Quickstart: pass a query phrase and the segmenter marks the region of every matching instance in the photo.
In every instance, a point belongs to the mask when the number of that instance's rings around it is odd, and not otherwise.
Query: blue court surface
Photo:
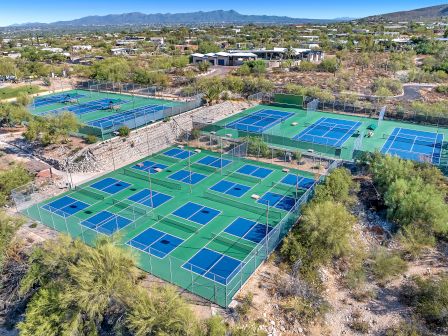
[[[342,146],[356,131],[362,124],[361,122],[331,118],[321,118],[313,124],[309,126],[293,138],[300,141],[324,145],[338,148]]]
[[[121,124],[127,122],[125,121],[134,120],[138,118],[147,119],[147,122],[160,120],[164,118],[162,111],[168,108],[168,107],[161,105],[148,105],[129,110],[121,113],[116,113],[110,116],[105,117],[89,122],[88,121],[88,125],[99,127],[106,128]]]
[[[80,223],[84,226],[106,235],[111,235],[116,232],[130,224],[132,221],[128,219],[118,215],[112,213],[108,211],[102,211]]]
[[[430,162],[437,165],[440,164],[441,155],[444,136],[444,134],[400,128],[395,128],[381,149],[381,153],[386,154],[395,155],[405,159],[413,160],[423,162]]]
[[[228,165],[232,162],[231,160],[218,158],[214,156],[206,156],[195,163],[205,165],[216,168],[222,168]]]
[[[237,170],[238,173],[247,175],[262,179],[266,177],[270,174],[271,174],[273,170],[256,166],[247,164],[247,165],[242,166],[241,168]]]
[[[265,110],[256,111],[248,115],[243,117],[232,122],[227,125],[227,127],[244,131],[260,133],[282,122],[287,119],[293,115],[293,113],[276,110],[267,109]]]
[[[112,99],[104,98],[102,99],[96,100],[85,103],[74,105],[67,107],[57,109],[44,112],[43,114],[47,114],[56,113],[64,111],[69,111],[77,115],[81,115],[87,113],[95,111],[100,110],[110,109],[113,105],[128,103],[129,102],[121,99]]]
[[[39,107],[53,104],[58,103],[63,103],[68,102],[73,99],[77,99],[83,97],[84,97],[84,95],[76,93],[72,93],[70,94],[62,94],[54,95],[46,97],[36,97],[33,102],[32,105],[34,107]]]
[[[240,197],[244,195],[245,193],[251,189],[251,187],[242,184],[231,182],[226,180],[222,180],[210,188],[211,190],[236,197]]]
[[[112,178],[108,177],[110,178],[105,178],[89,186],[96,189],[110,194],[114,194],[119,192],[127,188],[132,184]]]
[[[151,208],[156,208],[173,198],[171,196],[152,190],[146,189],[144,189],[131,196],[127,198],[134,202],[139,203]]]
[[[194,185],[206,178],[208,176],[201,174],[184,170],[180,170],[167,177],[169,178],[180,182],[181,182]]]
[[[195,153],[191,151],[185,150],[178,148],[173,148],[163,153],[165,155],[173,158],[180,159],[185,159],[194,155]]]
[[[54,213],[60,216],[65,218],[70,216],[90,206],[89,204],[83,202],[73,198],[69,196],[64,196],[56,200],[41,207],[44,209]]]
[[[150,161],[147,160],[139,163],[131,167],[133,168],[142,171],[152,174],[156,173],[160,170],[162,170],[168,167],[168,166],[163,164],[157,163]]]
[[[264,238],[272,229],[272,227],[265,225],[243,218],[239,217],[227,227],[224,231],[229,234],[248,240],[257,244],[261,242]]]
[[[191,202],[189,202],[184,205],[178,209],[173,212],[172,214],[178,217],[203,225],[208,223],[221,213],[220,211],[198,204]]]
[[[238,272],[244,264],[238,260],[206,248],[202,248],[186,263],[182,267],[221,284],[227,284]]]
[[[312,187],[315,182],[313,179],[304,177],[299,175],[289,174],[288,173],[281,181],[281,183],[292,186],[294,186],[301,189],[306,189],[306,190]]]
[[[266,192],[257,202],[261,204],[268,205],[271,207],[275,207],[282,210],[289,211],[294,207],[296,202],[294,198],[287,196],[282,195],[271,192]]]
[[[140,250],[146,252],[159,258],[163,258],[167,255],[183,242],[183,240],[179,238],[152,228],[149,228],[127,242],[127,244]]]

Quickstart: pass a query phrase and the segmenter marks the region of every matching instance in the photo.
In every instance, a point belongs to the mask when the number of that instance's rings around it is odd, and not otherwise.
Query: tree
[[[1,58],[0,59],[0,76],[14,76],[18,77],[19,73],[19,70],[17,66],[14,61],[11,58],[3,57]]]
[[[15,234],[19,228],[24,222],[22,218],[14,217],[8,215],[4,212],[0,210],[0,272],[2,271],[5,259],[7,256],[7,252],[11,245],[13,241]]]
[[[49,116],[32,118],[28,124],[27,131],[23,134],[28,141],[34,141],[38,140],[41,144],[46,145],[64,142],[67,142],[69,134],[72,133],[77,132],[79,128],[79,123],[75,114],[71,112],[65,111],[64,112]]]
[[[120,325],[114,318],[116,314],[120,316],[124,306],[138,281],[139,272],[134,268],[133,259],[124,250],[116,248],[111,241],[103,240],[99,241],[95,249],[89,248],[80,242],[72,241],[66,237],[62,237],[54,242],[46,242],[42,247],[35,250],[30,258],[31,266],[21,285],[21,292],[26,293],[37,287],[37,291],[26,308],[25,320],[18,325],[22,335],[43,335],[80,334],[97,334],[107,314],[114,325]]]
[[[4,206],[8,203],[10,195],[12,190],[18,187],[29,183],[32,179],[30,175],[26,169],[22,165],[14,164],[16,165],[9,166],[7,170],[0,171],[0,206]]]
[[[425,231],[429,232],[444,233],[448,232],[448,206],[445,202],[445,195],[436,189],[433,185],[425,183],[420,177],[413,177],[412,178],[398,179],[391,184],[384,196],[385,203],[388,208],[388,216],[396,222],[399,226],[404,227],[413,224],[417,224],[422,227]]]
[[[353,181],[349,170],[345,168],[338,168],[331,172],[331,174],[325,179],[324,183],[317,186],[315,190],[315,196],[314,201],[318,202],[329,201],[335,202],[339,202],[343,204],[349,204],[353,202],[353,198],[352,193],[358,189],[358,185]]]
[[[338,60],[335,58],[326,58],[320,63],[319,67],[321,70],[335,74],[339,68],[340,67],[339,64]]]
[[[135,336],[158,335],[189,335],[193,336],[198,335],[198,326],[194,316],[185,301],[181,299],[173,286],[156,286],[151,288],[148,294],[142,289],[135,295],[126,318],[126,323]]]
[[[114,82],[120,82],[125,81],[129,78],[130,68],[129,64],[126,59],[118,57],[112,57],[98,62],[93,65],[92,73],[92,77],[99,80],[104,80]]]
[[[42,246],[35,249],[30,257],[30,268],[21,283],[21,295],[31,295],[31,299],[26,309],[24,320],[18,325],[21,335],[27,336],[68,335],[132,334],[137,335],[200,335],[197,323],[184,300],[180,298],[175,289],[169,286],[155,286],[148,291],[140,286],[141,273],[135,266],[133,257],[129,252],[116,246],[111,239],[99,239],[95,248],[91,248],[78,241],[73,241],[62,235],[58,240],[45,242]]]
[[[24,106],[20,104],[9,103],[0,104],[0,125],[14,126],[22,123],[31,119],[32,117],[28,109]]]
[[[215,83],[210,83],[211,85],[207,87],[204,93],[204,97],[206,100],[210,105],[214,103],[213,102],[218,100],[220,97],[221,93],[223,90],[224,89],[220,81]]]
[[[281,253],[292,263],[301,260],[302,265],[306,268],[328,263],[332,258],[346,255],[352,248],[350,242],[353,235],[353,226],[355,222],[355,218],[349,213],[343,205],[329,201],[324,201],[319,203],[314,202],[307,206],[303,212],[302,219],[297,230],[287,236],[281,249]]]
[[[221,50],[219,46],[213,43],[209,42],[200,42],[198,46],[198,52],[203,54],[219,52]]]

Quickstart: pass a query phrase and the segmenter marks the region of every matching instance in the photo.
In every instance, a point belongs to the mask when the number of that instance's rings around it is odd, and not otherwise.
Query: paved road
[[[421,98],[422,97],[420,91],[420,89],[425,88],[431,88],[437,86],[437,84],[429,84],[423,83],[425,84],[414,83],[410,83],[408,84],[404,84],[403,87],[404,92],[402,96],[396,98],[399,100],[417,100]]]

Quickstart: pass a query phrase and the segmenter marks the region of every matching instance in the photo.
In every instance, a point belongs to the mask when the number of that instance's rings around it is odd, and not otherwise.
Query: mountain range
[[[369,21],[419,21],[432,20],[448,16],[448,4],[434,6],[421,8],[413,10],[396,12],[379,15],[371,16],[364,18],[364,20]]]
[[[258,15],[249,15],[241,14],[233,10],[215,10],[206,12],[202,11],[187,13],[163,13],[147,14],[138,12],[119,14],[113,14],[101,16],[88,16],[73,20],[48,23],[29,23],[12,25],[13,27],[28,28],[64,28],[87,27],[116,26],[146,26],[181,25],[232,24],[277,24],[281,25],[290,24],[320,24],[349,21],[353,18],[318,19],[300,18],[295,18],[284,16]],[[366,17],[362,21],[419,21],[439,18],[448,16],[448,4],[433,6],[413,10],[396,12]]]
[[[14,25],[16,27],[43,27],[98,26],[115,26],[138,25],[159,25],[204,24],[247,24],[251,23],[264,24],[280,24],[325,23],[350,20],[350,18],[342,18],[329,20],[325,19],[294,18],[285,16],[253,15],[247,15],[241,14],[233,10],[217,10],[205,12],[201,11],[188,13],[166,13],[146,14],[138,12],[119,14],[113,14],[101,16],[89,16],[78,19],[67,21],[60,21],[46,24],[44,23],[29,23]]]

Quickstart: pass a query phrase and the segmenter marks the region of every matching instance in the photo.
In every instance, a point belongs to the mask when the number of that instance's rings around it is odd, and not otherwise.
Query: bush
[[[8,203],[10,195],[12,190],[18,187],[30,182],[32,178],[26,169],[19,165],[14,165],[5,170],[0,172],[0,207],[4,206]]]
[[[198,129],[192,129],[191,134],[191,138],[195,140],[200,138],[201,134],[201,131]]]
[[[385,331],[385,336],[420,336],[427,335],[421,332],[422,328],[416,322],[412,321],[411,323],[403,322],[396,326],[389,328]]]
[[[125,137],[129,136],[130,132],[130,130],[128,126],[122,126],[118,129],[118,133],[120,137]]]
[[[208,336],[226,336],[227,332],[227,328],[223,320],[219,315],[216,315],[211,317],[204,321],[205,329],[205,335]]]
[[[88,144],[93,144],[97,142],[98,140],[97,136],[93,135],[94,134],[91,134],[87,135],[85,139]]]
[[[201,72],[205,72],[209,70],[207,69],[209,69],[211,65],[208,61],[203,61],[205,62],[201,62],[198,64],[198,68]]]
[[[403,87],[400,81],[387,78],[380,78],[375,80],[372,86],[372,90],[379,96],[384,96],[397,95],[401,93],[402,93]]]
[[[358,190],[358,184],[353,181],[351,174],[349,170],[345,168],[338,168],[331,172],[331,174],[325,179],[324,183],[317,186],[315,190],[315,196],[314,201],[317,202],[329,201],[338,202],[346,205],[351,204],[354,200],[353,193]]]
[[[329,262],[334,258],[346,255],[352,250],[351,240],[353,235],[353,226],[355,222],[355,218],[349,213],[343,205],[329,201],[324,201],[320,203],[314,202],[304,208],[301,222],[297,228],[284,239],[281,249],[281,253],[289,262],[294,263],[300,260],[304,269],[308,268],[311,269]]]
[[[268,146],[261,138],[257,137],[247,137],[245,140],[248,144],[247,152],[249,156],[250,155],[257,157],[269,157],[271,152]]]
[[[356,319],[354,319],[350,324],[350,328],[357,332],[364,334],[368,333],[370,329],[369,323],[358,318]]]
[[[250,309],[252,306],[253,297],[253,293],[249,292],[249,293],[245,295],[242,299],[240,304],[236,307],[236,310],[240,316],[245,316],[249,313]]]
[[[372,263],[372,271],[376,279],[382,282],[383,281],[388,280],[400,274],[401,274],[407,270],[407,264],[399,255],[395,254],[389,252],[384,249],[380,249],[374,252],[374,257]]]
[[[448,85],[440,85],[435,88],[435,90],[436,92],[444,94],[448,94]]]
[[[325,58],[319,65],[319,69],[326,72],[335,73],[339,68],[339,64],[337,59],[335,58]]]
[[[448,328],[448,316],[447,312],[448,302],[448,275],[444,275],[437,278],[423,279],[419,277],[415,277],[406,285],[402,289],[402,297],[403,301],[413,307],[418,315],[423,318],[430,327],[437,328]]]

